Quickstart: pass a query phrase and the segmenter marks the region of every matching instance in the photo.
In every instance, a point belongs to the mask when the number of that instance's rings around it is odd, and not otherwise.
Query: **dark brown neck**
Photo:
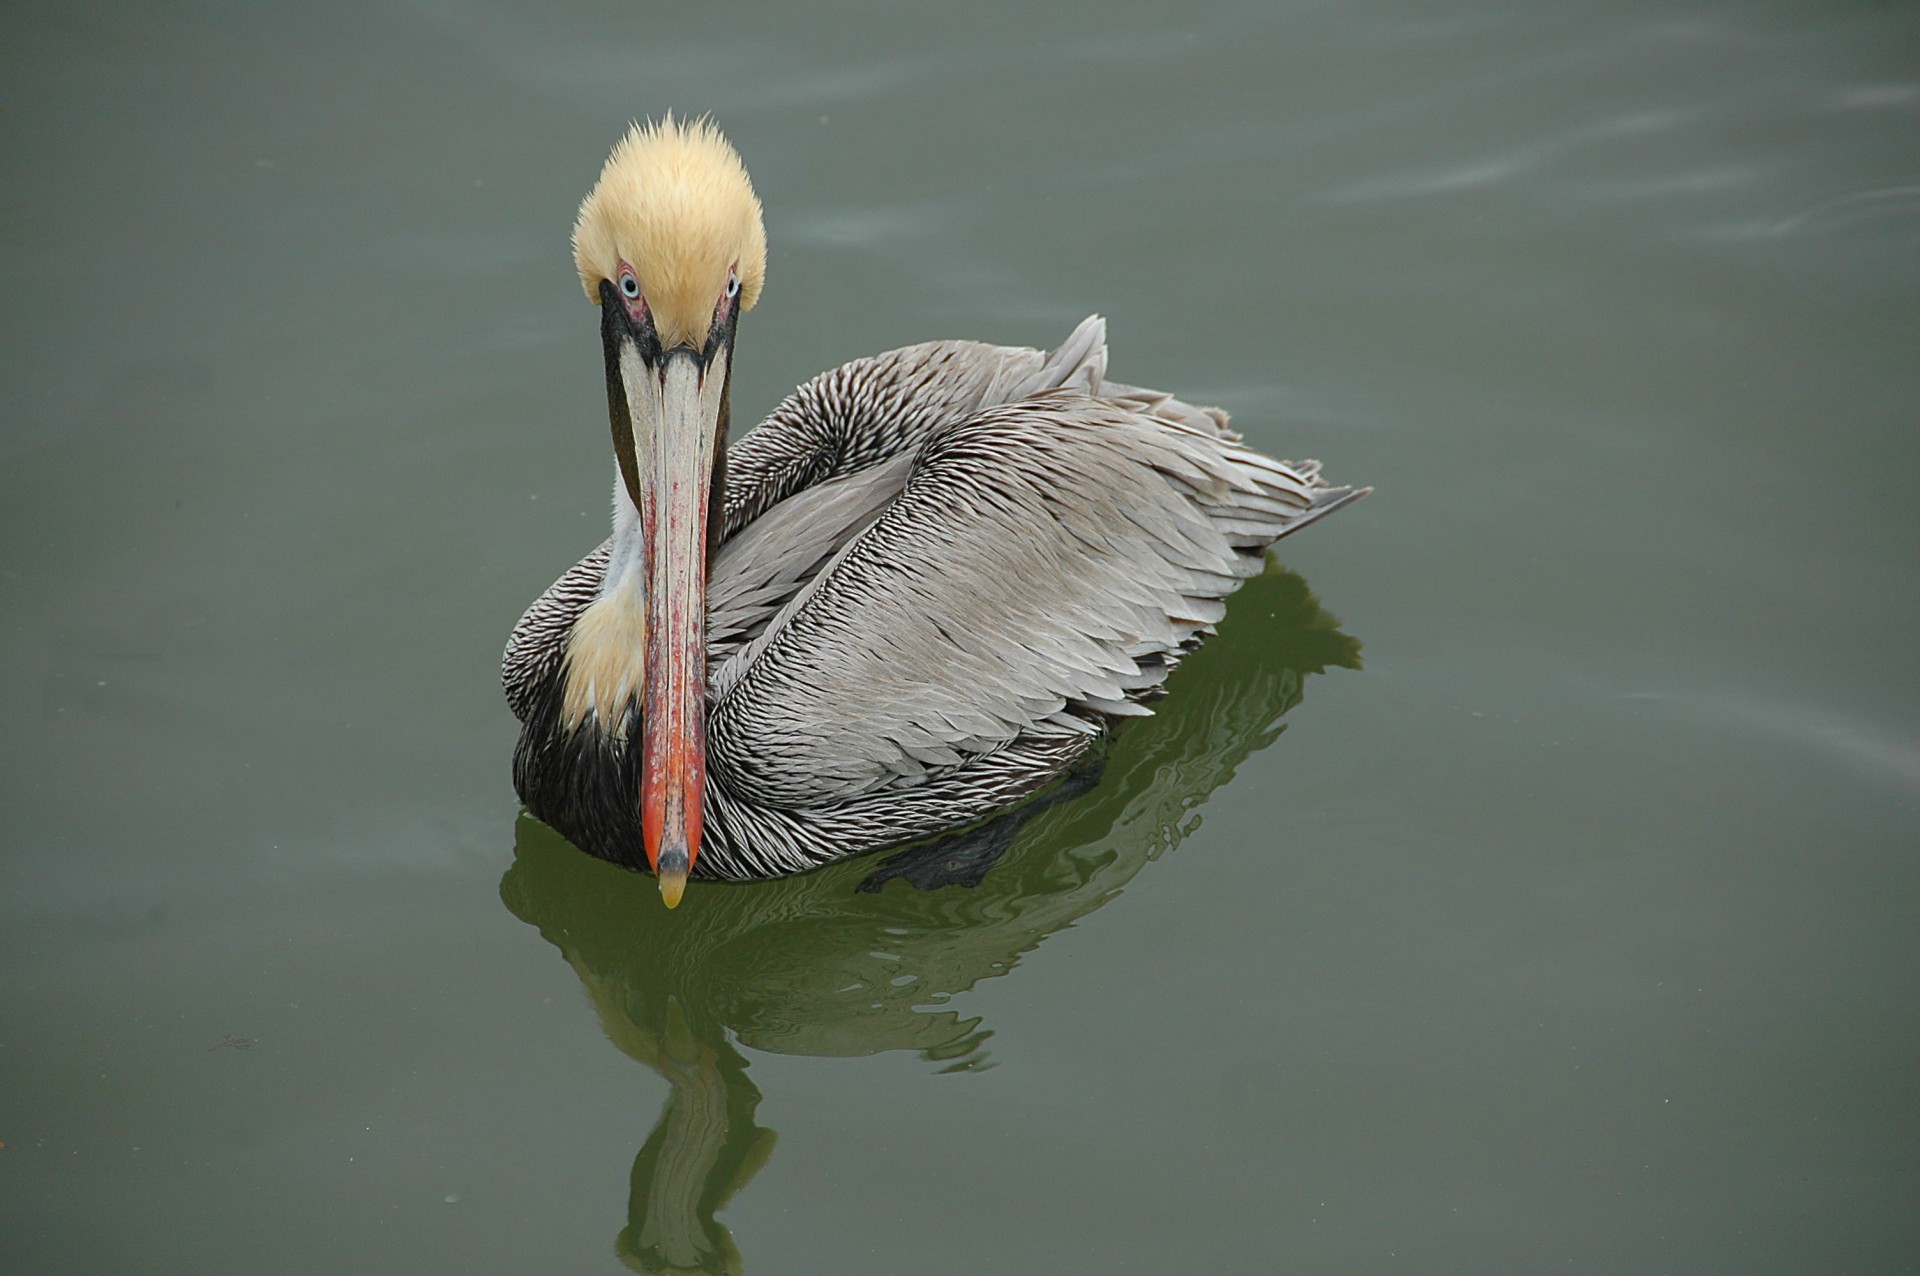
[[[707,514],[707,555],[709,568],[725,533],[725,507],[732,361],[729,357],[719,406],[714,447]]]

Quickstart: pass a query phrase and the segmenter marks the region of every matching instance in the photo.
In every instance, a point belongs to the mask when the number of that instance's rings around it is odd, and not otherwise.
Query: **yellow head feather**
[[[597,182],[581,206],[572,238],[576,264],[588,298],[598,303],[600,280],[616,281],[622,259],[633,267],[663,345],[704,345],[715,307],[725,291],[729,268],[739,270],[741,312],[753,307],[764,281],[766,251],[760,204],[738,154],[709,118],[680,123],[669,114],[656,125],[635,124],[613,150]]]

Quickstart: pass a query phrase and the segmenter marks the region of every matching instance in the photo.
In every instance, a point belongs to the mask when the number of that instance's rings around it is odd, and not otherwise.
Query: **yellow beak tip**
[[[660,892],[666,907],[672,909],[678,906],[683,896],[687,879],[685,872],[662,874],[659,879]]]

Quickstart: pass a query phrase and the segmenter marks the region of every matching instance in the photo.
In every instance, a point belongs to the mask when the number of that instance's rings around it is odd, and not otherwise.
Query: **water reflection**
[[[586,856],[529,816],[517,824],[515,858],[500,887],[506,905],[557,947],[577,972],[613,1044],[669,1081],[672,1091],[632,1170],[628,1223],[616,1242],[623,1262],[646,1272],[739,1272],[742,1258],[715,1213],[766,1162],[776,1136],[755,1122],[759,1096],[738,1046],[786,1054],[842,1057],[911,1049],[948,1072],[990,1066],[982,1022],[943,1008],[953,995],[1009,970],[1047,936],[1112,899],[1146,863],[1174,847],[1193,826],[1192,812],[1252,753],[1274,741],[1309,676],[1333,666],[1359,668],[1358,647],[1295,574],[1276,566],[1237,593],[1220,632],[1177,673],[1155,716],[1125,724],[1098,768],[1072,777],[1051,794],[982,828],[899,856],[846,861],[798,878],[745,885],[693,882],[682,908],[665,911],[650,880]],[[922,891],[896,878],[979,882]]]

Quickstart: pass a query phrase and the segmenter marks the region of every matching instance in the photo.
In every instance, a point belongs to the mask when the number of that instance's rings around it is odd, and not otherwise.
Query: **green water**
[[[1911,1272],[1920,1262],[1920,463],[1920,13],[1907,4],[1314,4],[947,8],[11,5],[0,17],[0,546],[0,1271],[30,1273],[665,1271],[836,1272]],[[734,405],[746,420],[821,366],[930,336],[1048,344],[1093,310],[1109,317],[1115,377],[1223,405],[1254,444],[1378,491],[1294,540],[1102,768],[1021,823],[1003,862],[974,890],[856,889],[876,860],[759,887],[694,886],[681,910],[520,817],[507,776],[515,727],[495,684],[501,642],[523,605],[603,534],[611,475],[596,327],[565,246],[573,209],[629,116],[712,108],[741,149],[768,210],[769,285],[740,331]]]

